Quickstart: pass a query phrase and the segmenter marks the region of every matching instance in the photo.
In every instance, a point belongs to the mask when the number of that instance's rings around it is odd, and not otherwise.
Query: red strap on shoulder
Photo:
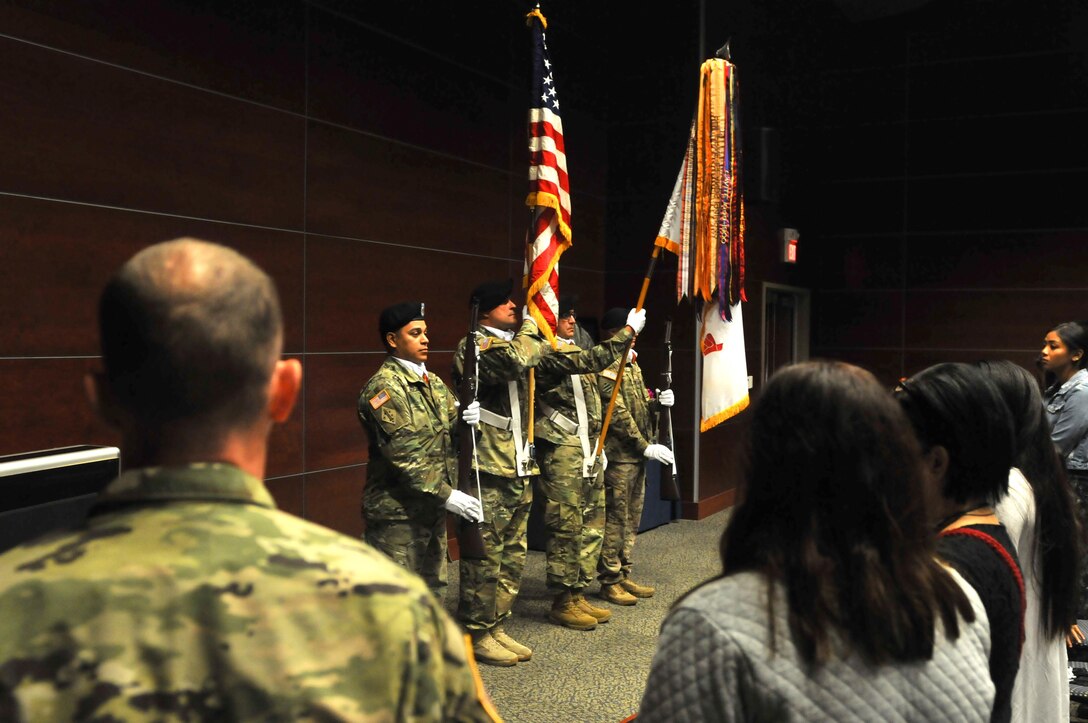
[[[977,529],[969,527],[961,527],[948,531],[941,532],[940,536],[947,537],[956,535],[972,537],[983,541],[996,552],[1012,572],[1017,583],[1020,596],[1020,635],[1021,649],[1025,638],[1025,621],[1026,597],[1024,584],[1021,572],[1018,565],[1003,545],[990,535]]]

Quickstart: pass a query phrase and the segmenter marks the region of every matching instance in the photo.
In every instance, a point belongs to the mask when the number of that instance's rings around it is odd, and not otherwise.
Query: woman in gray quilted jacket
[[[769,381],[755,409],[750,432],[748,469],[721,545],[723,573],[679,599],[665,621],[637,721],[989,721],[995,690],[988,671],[989,629],[979,596],[953,571],[940,565],[934,555],[935,533],[927,507],[933,488],[921,467],[919,447],[907,418],[870,373],[841,362],[811,362],[784,368]]]

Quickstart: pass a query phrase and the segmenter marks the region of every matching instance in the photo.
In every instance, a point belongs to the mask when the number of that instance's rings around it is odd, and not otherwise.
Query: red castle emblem
[[[723,343],[716,343],[716,342],[712,334],[707,333],[702,342],[702,353],[704,357],[712,353],[719,351],[723,348]]]

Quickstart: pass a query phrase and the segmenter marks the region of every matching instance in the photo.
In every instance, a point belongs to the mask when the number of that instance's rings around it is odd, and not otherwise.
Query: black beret
[[[476,287],[472,292],[469,299],[469,306],[471,307],[474,299],[479,301],[479,313],[484,314],[510,300],[513,287],[513,279],[485,282]]]
[[[411,302],[402,302],[383,309],[379,318],[379,329],[380,335],[383,340],[388,332],[396,332],[410,322],[424,319],[424,303],[416,301]]]
[[[626,326],[627,319],[630,309],[621,307],[615,307],[608,310],[601,319],[600,325],[602,330],[615,330]]]
[[[559,299],[559,305],[557,318],[563,318],[576,311],[578,296],[572,293],[561,293]]]

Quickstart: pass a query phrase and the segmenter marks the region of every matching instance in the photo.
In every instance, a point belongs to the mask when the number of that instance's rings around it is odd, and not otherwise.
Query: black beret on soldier
[[[379,328],[380,336],[384,346],[386,334],[397,331],[413,320],[424,320],[424,302],[412,301],[414,302],[402,302],[388,307],[382,310],[379,317]]]
[[[576,308],[578,300],[578,295],[571,293],[561,293],[559,299],[559,304],[557,318],[564,318],[571,314],[576,312]]]
[[[616,330],[626,326],[628,315],[631,309],[619,307],[615,307],[608,310],[602,318],[600,325],[603,330]]]
[[[513,279],[507,279],[498,281],[491,281],[480,284],[472,292],[469,299],[469,306],[471,307],[474,299],[479,300],[479,313],[484,314],[505,303],[509,300],[513,287]]]

